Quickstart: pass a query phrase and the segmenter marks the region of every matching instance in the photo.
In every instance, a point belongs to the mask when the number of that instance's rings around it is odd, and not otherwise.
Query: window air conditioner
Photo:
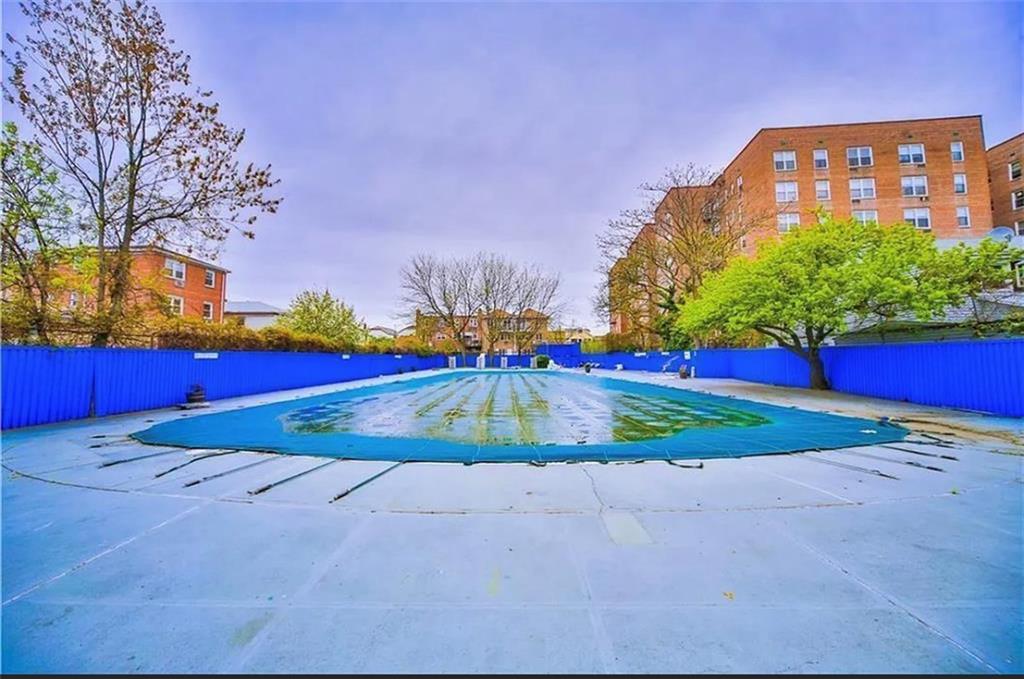
[[[185,287],[185,283],[184,281],[179,279],[175,279],[174,282],[175,286],[181,288]]]

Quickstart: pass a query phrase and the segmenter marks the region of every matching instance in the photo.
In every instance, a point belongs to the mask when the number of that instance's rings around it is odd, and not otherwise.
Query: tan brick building
[[[462,334],[467,350],[502,355],[532,352],[536,344],[546,341],[548,333],[550,318],[546,315],[528,308],[524,313],[518,316],[502,311],[486,314],[482,312],[469,317],[458,317],[457,322],[465,326]],[[416,334],[432,348],[442,350],[451,346],[455,339],[452,329],[441,322],[440,318],[417,311],[415,321]],[[494,332],[489,331],[494,325]]]
[[[987,156],[992,206],[993,221],[995,226],[1008,226],[1014,228],[1018,235],[1024,236],[1024,133],[1004,141],[988,149]]]

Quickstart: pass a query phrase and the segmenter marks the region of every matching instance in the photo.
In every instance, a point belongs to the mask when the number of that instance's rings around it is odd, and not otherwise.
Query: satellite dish
[[[997,226],[988,233],[986,237],[990,239],[999,241],[1000,240],[1009,243],[1016,235],[1014,229],[1008,226]]]

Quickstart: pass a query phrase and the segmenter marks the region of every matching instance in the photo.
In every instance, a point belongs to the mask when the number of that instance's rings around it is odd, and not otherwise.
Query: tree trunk
[[[815,347],[807,350],[806,358],[809,364],[810,370],[810,388],[818,390],[829,390],[830,386],[825,375],[824,365],[821,357],[819,349]]]

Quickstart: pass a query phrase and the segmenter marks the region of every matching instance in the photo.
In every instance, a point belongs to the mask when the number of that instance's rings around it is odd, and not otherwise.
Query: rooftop
[[[225,314],[247,314],[251,315],[266,314],[282,314],[286,311],[280,308],[258,301],[232,301],[228,300],[225,305]]]
[[[616,373],[620,377],[862,417],[902,417],[916,432],[900,445],[709,461],[701,469],[663,464],[403,464],[372,480],[391,465],[255,452],[195,451],[139,445],[128,434],[169,419],[195,416],[170,409],[4,433],[2,666],[6,672],[503,672],[1021,672],[1024,503],[1021,496],[1023,422],[849,396],[717,380],[683,381],[656,374]],[[350,383],[215,402],[214,412],[350,387]]]

